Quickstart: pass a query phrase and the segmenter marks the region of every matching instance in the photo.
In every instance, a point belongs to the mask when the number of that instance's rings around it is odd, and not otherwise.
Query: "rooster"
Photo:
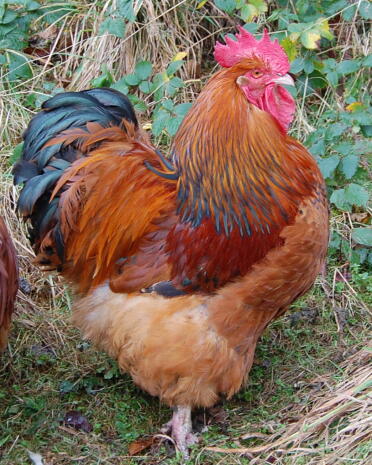
[[[181,125],[173,141],[168,159],[152,146],[147,136],[141,129],[129,100],[114,89],[97,89],[59,94],[44,103],[42,112],[34,117],[24,135],[23,157],[14,168],[15,182],[24,184],[18,203],[20,213],[30,221],[30,235],[36,254],[36,262],[45,269],[60,271],[75,289],[73,320],[86,337],[117,359],[121,369],[130,373],[135,383],[173,408],[173,416],[167,427],[177,446],[185,454],[193,440],[191,414],[193,407],[211,407],[222,396],[229,398],[242,386],[252,365],[256,344],[268,323],[283,314],[292,302],[309,290],[325,260],[328,237],[328,212],[324,180],[313,158],[300,143],[286,134],[295,110],[294,100],[284,85],[293,85],[287,56],[277,41],[271,41],[267,32],[258,40],[241,27],[235,40],[226,37],[226,44],[216,43],[215,58],[222,67],[207,83]]]
[[[18,269],[15,249],[3,219],[0,216],[0,352],[4,351],[7,344],[9,328],[14,307],[14,303],[18,288]]]

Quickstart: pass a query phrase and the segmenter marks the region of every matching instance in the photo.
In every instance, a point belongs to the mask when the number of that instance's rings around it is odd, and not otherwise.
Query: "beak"
[[[296,86],[295,85],[294,81],[292,78],[289,74],[285,74],[287,75],[281,76],[273,80],[274,83],[280,85]]]

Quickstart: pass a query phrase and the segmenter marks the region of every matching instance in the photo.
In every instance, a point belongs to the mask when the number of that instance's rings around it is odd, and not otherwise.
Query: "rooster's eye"
[[[263,74],[262,72],[258,70],[254,70],[252,73],[252,75],[254,78],[258,78],[262,76]]]

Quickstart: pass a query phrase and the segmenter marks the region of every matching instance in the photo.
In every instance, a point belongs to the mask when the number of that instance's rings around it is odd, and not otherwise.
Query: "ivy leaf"
[[[342,171],[346,179],[350,179],[353,177],[357,170],[359,162],[359,157],[355,155],[347,155],[349,156],[344,157],[341,162]]]
[[[142,61],[137,63],[135,67],[134,74],[136,74],[141,81],[148,79],[151,74],[152,70],[152,65],[150,62],[146,61]]]
[[[354,228],[352,231],[351,236],[354,242],[358,244],[367,246],[368,247],[372,247],[372,228],[365,227],[361,227],[359,228]]]
[[[337,72],[343,75],[344,75],[350,74],[355,72],[360,69],[360,64],[355,60],[344,60],[337,65]]]
[[[319,42],[321,36],[320,35],[316,30],[311,30],[307,31],[301,32],[300,39],[305,48],[310,49],[314,49],[318,48],[318,40]]]

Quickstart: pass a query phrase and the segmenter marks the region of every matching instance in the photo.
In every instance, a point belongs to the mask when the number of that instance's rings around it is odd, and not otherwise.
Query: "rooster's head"
[[[288,58],[283,49],[279,44],[277,40],[271,41],[268,32],[265,30],[261,40],[258,40],[241,26],[235,40],[227,36],[225,39],[226,45],[217,42],[214,55],[218,63],[225,68],[230,68],[237,84],[250,103],[274,116],[285,131],[293,119],[295,104],[291,94],[281,85],[294,85],[293,79],[288,73],[290,66]]]

